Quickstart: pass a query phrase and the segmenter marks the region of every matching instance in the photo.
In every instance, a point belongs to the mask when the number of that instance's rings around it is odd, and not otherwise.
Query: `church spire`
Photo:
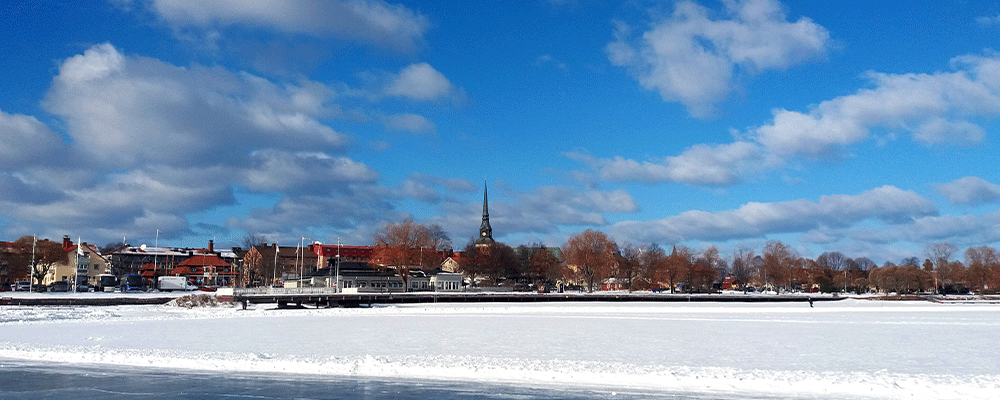
[[[480,229],[480,234],[475,243],[478,245],[486,245],[494,243],[494,239],[492,237],[492,229],[489,222],[488,203],[488,190],[486,185],[484,182],[484,193],[483,208],[482,221]]]

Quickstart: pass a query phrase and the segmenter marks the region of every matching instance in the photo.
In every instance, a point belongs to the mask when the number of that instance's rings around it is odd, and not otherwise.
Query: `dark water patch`
[[[393,380],[381,379],[347,378],[293,374],[259,374],[179,371],[150,368],[127,369],[110,366],[80,366],[56,363],[50,364],[12,360],[0,360],[0,399],[23,400],[59,399],[64,400],[125,399],[157,400],[162,399],[256,399],[260,400],[283,399],[314,400],[324,399],[401,400],[427,400],[446,399],[469,400],[505,399],[526,400],[571,399],[626,399],[709,400],[752,400],[760,397],[719,396],[699,394],[675,394],[634,390],[604,389],[597,385],[587,388],[545,387],[406,379]]]

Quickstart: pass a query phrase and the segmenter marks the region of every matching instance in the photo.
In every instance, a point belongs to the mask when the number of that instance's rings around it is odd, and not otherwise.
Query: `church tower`
[[[480,229],[480,234],[475,243],[477,246],[482,245],[489,245],[495,242],[492,236],[492,229],[489,222],[488,203],[487,188],[484,183],[484,193],[483,208],[482,221]]]

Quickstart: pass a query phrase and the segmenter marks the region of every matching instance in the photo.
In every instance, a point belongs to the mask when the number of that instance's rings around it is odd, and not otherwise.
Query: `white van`
[[[157,281],[157,288],[161,291],[166,291],[183,290],[183,291],[198,290],[197,286],[189,282],[185,277],[177,276],[160,276]]]

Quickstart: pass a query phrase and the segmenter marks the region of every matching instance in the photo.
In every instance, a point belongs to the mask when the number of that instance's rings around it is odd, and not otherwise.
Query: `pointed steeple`
[[[484,182],[484,193],[483,208],[482,221],[480,229],[480,234],[475,243],[478,245],[487,245],[495,242],[492,236],[492,229],[489,222],[488,203],[488,190],[486,185]]]

